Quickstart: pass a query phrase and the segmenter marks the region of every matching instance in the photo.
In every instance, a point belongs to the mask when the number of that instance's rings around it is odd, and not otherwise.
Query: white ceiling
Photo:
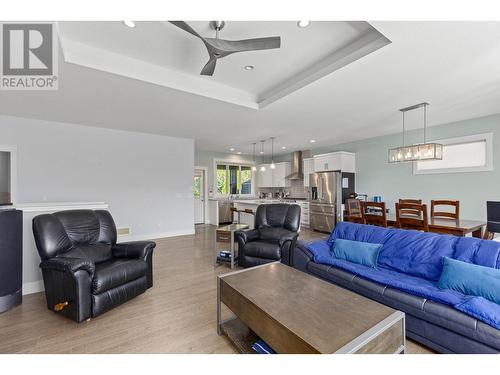
[[[251,143],[272,136],[276,137],[276,151],[281,152],[281,146],[287,146],[287,150],[310,148],[309,140],[314,137],[318,146],[326,146],[401,131],[399,108],[424,101],[429,101],[429,125],[433,125],[500,112],[500,22],[370,22],[374,27],[389,39],[392,43],[306,86],[262,109],[257,110],[77,65],[61,62],[59,66],[59,90],[50,92],[0,91],[0,114],[26,117],[127,130],[194,138],[199,149],[227,152],[230,146],[249,154],[252,149]],[[422,124],[409,118],[409,128]],[[123,27],[120,32],[131,34],[136,30]],[[262,35],[256,28],[255,34],[247,37]]]
[[[58,22],[59,36],[65,61],[109,72],[256,109],[261,108],[362,57],[390,43],[387,39],[367,22],[325,21],[311,23],[307,28],[299,28],[296,21],[267,22],[228,21],[220,32],[220,39],[239,40],[258,37],[281,36],[281,45],[279,49],[235,53],[218,60],[214,76],[209,77],[200,75],[201,70],[208,60],[207,49],[200,39],[165,21],[161,22],[137,22],[134,29],[125,27],[122,22]],[[211,29],[209,21],[188,21],[189,25],[204,37],[215,37],[215,31]],[[255,66],[251,71],[243,69],[249,65]]]

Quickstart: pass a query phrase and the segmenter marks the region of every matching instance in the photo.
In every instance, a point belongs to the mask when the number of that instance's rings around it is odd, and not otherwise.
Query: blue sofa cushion
[[[492,268],[473,264],[445,257],[443,260],[443,271],[438,283],[439,289],[451,289],[464,294],[481,297],[485,298],[500,305],[500,270]]]
[[[500,243],[493,241],[489,241],[468,237],[461,237],[414,231],[410,230],[390,229],[372,226],[345,222],[341,222],[336,225],[328,240],[329,245],[337,238],[374,243],[382,243],[384,247],[380,250],[378,262],[379,267],[400,272],[438,282],[442,269],[442,259],[444,256],[489,267],[500,268]]]
[[[340,239],[334,239],[331,250],[334,257],[370,267],[376,267],[379,254],[382,244],[374,244],[367,242],[355,241]]]
[[[304,244],[306,248],[312,253],[314,262],[333,266],[364,278],[378,283],[382,285],[392,287],[407,293],[452,306],[458,310],[484,322],[497,329],[500,329],[500,305],[481,297],[470,296],[451,289],[440,289],[435,281],[429,280],[392,270],[379,267],[375,268],[369,267],[335,258],[331,255],[329,242],[324,240],[320,240]]]

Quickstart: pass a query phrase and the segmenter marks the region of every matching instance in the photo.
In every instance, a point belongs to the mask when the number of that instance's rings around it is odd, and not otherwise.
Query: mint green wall
[[[394,203],[400,198],[412,198],[421,199],[430,206],[430,199],[453,199],[460,200],[461,208],[461,218],[482,220],[486,219],[486,200],[500,200],[500,114],[467,120],[428,128],[427,135],[428,140],[457,137],[461,136],[491,132],[493,133],[493,171],[481,172],[413,175],[412,163],[396,164],[387,164],[388,149],[400,145],[402,141],[401,134],[393,134],[330,147],[313,149],[313,155],[334,151],[348,151],[356,153],[356,191],[360,194],[366,194],[370,197],[380,195],[394,213]],[[422,140],[422,130],[408,132],[406,138],[408,143],[415,143]]]
[[[348,151],[356,153],[356,191],[360,194],[366,194],[370,197],[380,195],[394,213],[394,203],[400,198],[414,198],[421,199],[430,206],[430,199],[456,199],[461,201],[461,218],[466,219],[486,220],[486,200],[500,200],[500,114],[472,119],[427,128],[427,140],[458,137],[468,135],[493,132],[494,170],[486,172],[453,173],[441,174],[413,175],[412,164],[387,164],[388,149],[400,145],[402,141],[402,137],[400,133],[377,137],[359,141],[327,147],[311,149],[313,155],[335,151]],[[243,159],[250,160],[253,156],[209,152],[196,150],[195,155],[195,165],[208,167],[209,187],[213,186],[213,158],[240,160]],[[406,137],[406,143],[415,143],[422,140],[422,130],[407,132]],[[290,154],[275,158],[278,162],[290,160]]]

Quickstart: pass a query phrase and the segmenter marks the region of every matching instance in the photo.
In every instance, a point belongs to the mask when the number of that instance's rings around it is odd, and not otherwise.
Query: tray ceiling
[[[308,27],[298,28],[296,21],[283,21],[279,22],[229,21],[220,33],[220,38],[232,40],[271,36],[281,36],[281,49],[235,53],[219,60],[213,77],[200,76],[200,71],[208,60],[208,54],[201,40],[165,21],[136,22],[136,28],[126,27],[123,22],[110,22],[58,22],[58,29],[65,61],[88,67],[235,104],[257,109],[264,107],[390,43],[388,39],[367,22],[325,21],[311,22]],[[187,22],[201,35],[215,38],[215,31],[210,28],[209,21]],[[245,70],[246,65],[254,65],[254,70]]]

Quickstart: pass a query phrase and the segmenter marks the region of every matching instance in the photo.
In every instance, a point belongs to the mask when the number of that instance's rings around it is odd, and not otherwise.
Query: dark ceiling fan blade
[[[249,39],[237,41],[233,41],[211,38],[206,38],[205,40],[207,43],[220,50],[231,53],[238,52],[258,50],[262,50],[280,48],[281,39],[278,35],[278,37],[270,37]]]
[[[215,70],[217,59],[218,58],[212,57],[210,59],[203,68],[200,74],[203,75],[205,75],[212,76]]]
[[[185,22],[183,21],[167,21],[170,23],[193,35],[196,36],[201,39],[204,40],[204,38],[200,35],[191,27]]]

